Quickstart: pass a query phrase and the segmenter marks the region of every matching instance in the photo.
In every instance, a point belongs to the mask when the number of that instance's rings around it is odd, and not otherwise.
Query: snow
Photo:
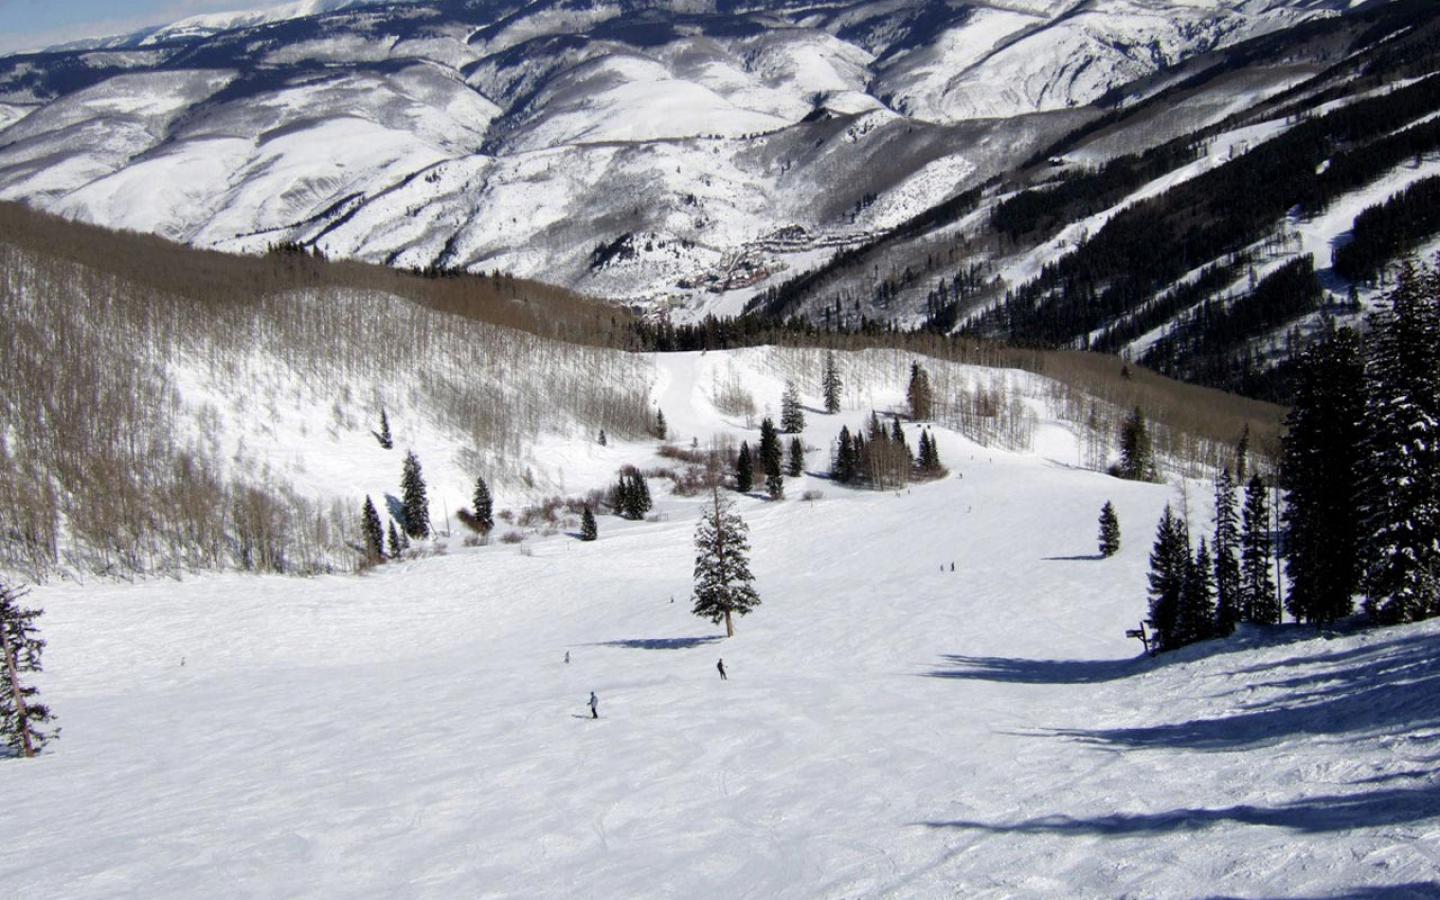
[[[34,590],[48,647],[41,691],[65,732],[37,761],[0,760],[0,789],[27,801],[0,843],[0,880],[15,894],[64,897],[237,895],[854,897],[1251,896],[1427,895],[1440,878],[1440,812],[1433,764],[1440,727],[1433,648],[1440,622],[1324,639],[1290,628],[1259,629],[1148,661],[1124,634],[1143,615],[1146,554],[1161,506],[1177,500],[1173,487],[1123,482],[1075,468],[1065,425],[1046,419],[1031,453],[999,452],[935,428],[950,477],[900,492],[849,491],[814,475],[788,480],[786,502],[741,497],[762,606],[737,622],[736,638],[688,614],[692,533],[701,500],[656,492],[658,521],[630,523],[603,516],[595,544],[558,535],[393,563],[366,575],[306,579],[221,575],[135,582],[52,583]],[[776,409],[783,378],[807,365],[804,353],[759,350],[654,357],[653,395],[681,438],[755,432],[717,415],[708,397],[714,378],[734,372],[762,408]],[[823,469],[831,437],[900,399],[901,354],[844,355],[849,390],[839,416],[807,412],[808,469]],[[577,491],[622,459],[647,465],[653,442],[596,449],[594,468],[570,468],[593,452],[538,446],[537,466],[565,466]],[[1106,499],[1118,509],[1125,544],[1116,558],[1093,559],[1096,515]],[[356,478],[399,477],[366,458],[334,455]],[[810,378],[800,384],[806,407],[819,406]],[[592,689],[599,696],[599,722],[582,705]],[[264,424],[258,405],[234,416]]]

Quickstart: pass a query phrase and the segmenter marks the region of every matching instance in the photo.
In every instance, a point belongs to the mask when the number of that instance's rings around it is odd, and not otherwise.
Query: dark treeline
[[[1290,586],[1282,604],[1298,622],[1325,626],[1353,615],[1355,595],[1363,595],[1366,617],[1372,625],[1412,622],[1440,615],[1440,364],[1440,273],[1407,263],[1379,311],[1372,315],[1367,339],[1349,329],[1333,329],[1300,356],[1295,368],[1295,403],[1288,416],[1278,486],[1283,488],[1283,562]],[[1157,649],[1166,650],[1230,632],[1237,623],[1276,624],[1281,620],[1281,591],[1272,576],[1274,516],[1268,485],[1252,474],[1238,523],[1230,471],[1217,476],[1213,557],[1204,540],[1194,552],[1185,523],[1166,508],[1151,555],[1150,616]]]
[[[1323,291],[1314,271],[1312,258],[1307,255],[1288,262],[1256,284],[1255,288],[1227,303],[1224,298],[1209,298],[1174,323],[1165,337],[1153,344],[1140,362],[1170,376],[1236,390],[1253,385],[1260,367],[1250,349],[1250,342],[1319,307]]]
[[[1413,121],[1440,106],[1440,76],[1433,76],[1387,95],[1361,101],[1295,127],[1228,163],[1121,212],[1079,250],[1045,267],[1041,275],[977,321],[973,330],[1022,344],[1063,345],[1142,305],[1187,272],[1245,248],[1264,237],[1287,212],[1297,206],[1316,212],[1363,177],[1376,177],[1394,163],[1385,140],[1374,154],[1370,145],[1400,123]]]
[[[1387,263],[1411,249],[1418,243],[1440,232],[1440,177],[1431,177],[1419,181],[1380,204],[1365,209],[1354,219],[1353,240],[1333,251],[1333,266],[1338,275],[1352,281],[1370,280]]]
[[[1101,353],[1117,353],[1128,343],[1171,320],[1179,313],[1192,307],[1235,281],[1248,258],[1246,254],[1239,254],[1220,263],[1207,267],[1194,280],[1186,282],[1155,298],[1130,315],[1108,327],[1090,343],[1090,349]]]
[[[1109,162],[1097,171],[1065,176],[1057,184],[1026,190],[998,204],[991,215],[991,225],[1015,242],[1023,238],[1038,241],[1049,238],[1067,224],[1108,208],[1147,182],[1196,159],[1204,148],[1203,144],[1188,140],[1170,142],[1137,155],[1124,156]]]

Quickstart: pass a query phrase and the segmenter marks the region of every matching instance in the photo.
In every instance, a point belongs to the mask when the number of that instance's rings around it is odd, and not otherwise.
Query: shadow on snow
[[[646,639],[629,639],[598,642],[590,645],[646,650],[672,650],[687,649],[705,645],[719,641],[723,639],[719,634],[699,637],[656,638]]]
[[[1203,830],[1227,823],[1285,828],[1300,833],[1320,833],[1346,831],[1357,828],[1391,826],[1440,818],[1440,784],[1408,789],[1388,789],[1345,795],[1327,795],[1301,799],[1274,806],[1239,805],[1220,808],[1181,808],[1154,813],[1134,814],[1116,813],[1092,817],[1046,816],[1008,824],[960,820],[917,822],[927,828],[976,830],[994,833],[1121,836]]]

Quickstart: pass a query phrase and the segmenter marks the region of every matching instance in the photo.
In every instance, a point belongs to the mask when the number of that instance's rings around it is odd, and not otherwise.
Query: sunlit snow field
[[[595,544],[561,534],[513,546],[463,547],[362,575],[313,578],[211,576],[137,582],[50,583],[32,592],[49,645],[41,687],[65,733],[36,761],[0,760],[0,791],[13,800],[0,828],[0,895],[22,897],[195,896],[516,897],[1428,896],[1440,877],[1440,796],[1433,773],[1440,722],[1434,624],[1322,639],[1289,630],[1251,631],[1150,661],[1124,633],[1144,615],[1146,557],[1162,505],[1181,499],[1173,486],[1127,483],[1074,467],[1076,446],[1060,424],[1041,422],[1035,453],[1006,454],[939,431],[948,478],[895,493],[846,490],[817,475],[788,480],[786,502],[741,497],[762,604],[730,638],[688,610],[698,502],[656,491],[658,522],[629,523],[603,515]],[[704,355],[664,357],[655,390],[681,441],[736,429],[705,400]],[[809,412],[809,469],[827,469],[830,438],[869,413],[853,404],[836,417]],[[1125,546],[1114,559],[1095,558],[1096,515],[1107,498],[1118,508]],[[1192,528],[1206,529],[1204,489],[1191,489]],[[618,444],[606,450],[648,459],[654,445]],[[596,691],[600,720],[583,704]]]

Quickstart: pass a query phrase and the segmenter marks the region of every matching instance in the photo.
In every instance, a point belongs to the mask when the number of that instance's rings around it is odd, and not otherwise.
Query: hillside
[[[981,896],[1427,896],[1440,878],[1434,748],[1437,730],[1433,623],[1326,638],[1292,627],[1254,629],[1150,661],[1124,633],[1143,613],[1146,557],[1155,520],[1175,488],[1119,481],[1077,467],[1084,450],[1071,431],[1037,408],[1031,450],[1010,453],[934,427],[950,477],[895,493],[842,489],[813,474],[789,481],[785,503],[741,497],[762,604],[730,638],[688,612],[696,499],[657,492],[655,521],[601,520],[599,542],[583,544],[564,532],[385,565],[365,576],[208,576],[144,582],[56,583],[34,590],[50,643],[42,689],[66,731],[37,761],[0,764],[0,786],[27,799],[26,823],[0,845],[5,884],[29,894],[182,896],[216,888],[239,894],[880,897]],[[750,353],[672,355],[657,362],[657,394],[681,441],[754,433],[713,409],[709,372],[736,364],[741,386],[768,403],[777,388]],[[899,400],[899,386],[877,383],[834,416],[808,413],[808,468],[820,469],[833,432]],[[1096,510],[1108,499],[1120,512],[1125,546],[1113,559],[1094,559]],[[616,442],[596,453],[647,465],[654,442]],[[601,718],[590,721],[583,700],[594,690]]]
[[[134,229],[205,247],[255,252],[288,240],[322,248],[326,253],[400,266],[496,270],[690,315],[737,310],[753,292],[892,230],[928,208],[1012,167],[1101,112],[1090,104],[1205,54],[1348,10],[1351,0],[1106,0],[1090,3],[1026,0],[968,5],[938,0],[803,3],[445,2],[305,3],[284,14],[203,17],[90,45],[0,58],[0,196],[96,224]],[[1312,63],[1306,59],[1243,96],[1272,92]]]

